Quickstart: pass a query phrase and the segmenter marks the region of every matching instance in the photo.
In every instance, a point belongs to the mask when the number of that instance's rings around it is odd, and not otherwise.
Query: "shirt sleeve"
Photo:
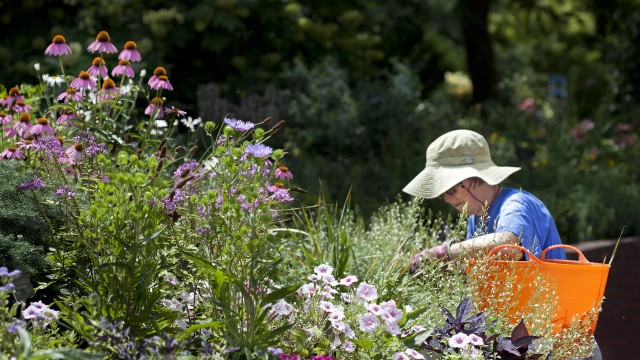
[[[521,246],[526,248],[537,256],[541,253],[541,247],[539,243],[540,239],[536,239],[535,223],[536,219],[535,212],[528,203],[517,198],[507,200],[501,208],[497,219],[493,219],[495,226],[495,232],[510,232],[514,234],[519,238]],[[528,260],[528,256],[525,253],[525,256]]]

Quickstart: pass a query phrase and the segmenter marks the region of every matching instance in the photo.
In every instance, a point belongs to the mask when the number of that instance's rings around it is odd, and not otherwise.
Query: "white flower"
[[[219,162],[219,160],[215,157],[211,157],[211,158],[205,161],[204,161],[203,165],[206,170],[214,170],[217,165]]]
[[[405,353],[413,359],[425,359],[425,357],[423,355],[416,351],[408,348],[408,349],[405,350]]]
[[[182,121],[182,124],[189,128],[191,132],[195,132],[195,127],[202,122],[200,118],[193,119],[192,117],[188,117],[180,120],[181,123]]]
[[[140,77],[143,78],[146,76],[146,69],[142,69],[139,73]]]
[[[380,320],[374,315],[369,313],[360,317],[359,320],[360,330],[364,332],[369,332],[371,333],[375,331],[380,324]]]
[[[470,342],[471,341],[468,335],[467,335],[463,333],[457,333],[449,339],[448,343],[450,347],[455,348],[463,348],[467,346]]]
[[[401,332],[399,325],[397,323],[387,322],[385,326],[387,332],[393,335],[399,335]]]
[[[280,300],[274,305],[273,305],[272,309],[277,315],[282,316],[288,316],[293,310],[293,306],[289,304],[285,301],[284,300]]]
[[[392,355],[392,360],[410,360],[409,355],[408,357],[405,353],[399,352],[397,352]]]
[[[332,272],[334,268],[330,266],[325,264],[322,264],[315,267],[314,270],[315,273],[320,276],[326,275],[330,275]]]
[[[54,87],[60,85],[65,84],[65,81],[63,77],[54,75],[55,76],[51,76],[48,74],[42,74],[42,79],[45,84],[50,87]]]
[[[33,64],[35,71],[39,72],[40,70],[40,64],[38,63],[34,63],[34,66]]]
[[[399,322],[402,318],[403,314],[402,311],[396,308],[388,308],[385,311],[382,316],[387,323],[395,323]]]
[[[356,293],[356,297],[359,298],[363,299],[366,301],[370,301],[374,300],[378,298],[377,289],[372,285],[362,282],[358,287]]]
[[[333,312],[336,308],[335,307],[331,302],[325,301],[320,301],[319,305],[322,310],[327,313]]]
[[[357,282],[358,280],[356,276],[350,275],[340,280],[339,284],[346,286],[350,286]]]
[[[155,120],[155,127],[160,128],[166,128],[168,125],[168,123],[164,120]]]
[[[480,346],[484,345],[484,343],[483,339],[479,336],[475,334],[472,334],[468,336],[471,344],[476,346]]]
[[[342,346],[343,347],[341,348],[347,352],[351,353],[355,351],[355,346],[352,342],[348,341],[345,341]]]

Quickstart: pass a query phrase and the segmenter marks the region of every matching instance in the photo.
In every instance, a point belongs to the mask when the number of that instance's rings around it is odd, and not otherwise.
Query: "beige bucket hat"
[[[519,167],[510,167],[498,166],[492,161],[488,143],[483,136],[473,131],[461,129],[449,132],[441,136],[431,143],[426,152],[426,167],[402,190],[410,195],[430,199],[437,197],[463,180],[474,177],[480,178],[492,186],[498,184],[520,169]]]

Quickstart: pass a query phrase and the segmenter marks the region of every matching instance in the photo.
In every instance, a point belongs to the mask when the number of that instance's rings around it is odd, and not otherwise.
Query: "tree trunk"
[[[496,95],[496,73],[494,60],[494,56],[488,31],[488,16],[491,0],[459,0],[458,4],[467,58],[467,63],[470,76],[473,86],[473,101],[476,103],[491,99],[495,99]]]

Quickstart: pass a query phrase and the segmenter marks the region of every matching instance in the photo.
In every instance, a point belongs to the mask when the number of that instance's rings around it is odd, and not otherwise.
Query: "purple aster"
[[[129,78],[133,78],[135,77],[135,73],[133,69],[130,65],[130,61],[126,60],[119,60],[119,62],[117,66],[113,68],[111,75],[114,76],[125,76]]]
[[[267,157],[271,155],[273,151],[274,150],[270,147],[262,144],[251,144],[246,146],[245,153],[248,154],[252,155],[256,157]]]
[[[57,98],[58,101],[62,101],[66,103],[70,100],[73,100],[77,102],[81,101],[83,96],[81,92],[77,92],[76,89],[72,88],[67,88],[65,92],[61,93]]]
[[[225,117],[224,122],[236,131],[247,131],[254,128],[255,124],[251,122],[247,122],[235,119],[236,118],[226,118]]]
[[[57,56],[68,55],[72,53],[71,49],[66,43],[65,38],[61,35],[57,35],[53,37],[52,43],[45,49],[45,54],[51,56]]]
[[[124,45],[124,50],[119,54],[118,59],[120,60],[124,60],[134,62],[140,62],[141,60],[141,56],[138,50],[137,49],[137,44],[133,41],[127,41]]]
[[[18,189],[23,190],[34,190],[41,189],[45,188],[45,186],[40,178],[36,176],[34,176],[33,180],[28,181],[20,184],[19,186],[18,184]]]
[[[73,190],[70,186],[66,185],[63,186],[59,187],[58,187],[54,193],[54,196],[58,197],[73,198],[77,195],[75,193]]]
[[[18,319],[15,319],[12,323],[7,326],[7,331],[10,333],[18,333],[18,329],[19,327],[26,328],[26,322],[22,320]]]
[[[100,31],[96,37],[96,40],[91,43],[88,47],[87,50],[92,53],[100,52],[103,53],[117,53],[118,51],[116,47],[110,42],[110,38],[109,34],[105,31]]]
[[[108,76],[108,71],[104,61],[103,58],[99,57],[95,57],[90,68],[86,71],[92,76],[97,77],[101,77],[103,78]]]
[[[96,82],[87,71],[81,71],[76,79],[73,80],[70,85],[73,88],[77,90],[93,90],[96,86]]]
[[[64,150],[60,141],[57,137],[48,136],[46,137],[42,137],[38,139],[36,146],[36,151],[44,151],[47,156],[51,159],[55,159],[56,160],[65,157]]]

